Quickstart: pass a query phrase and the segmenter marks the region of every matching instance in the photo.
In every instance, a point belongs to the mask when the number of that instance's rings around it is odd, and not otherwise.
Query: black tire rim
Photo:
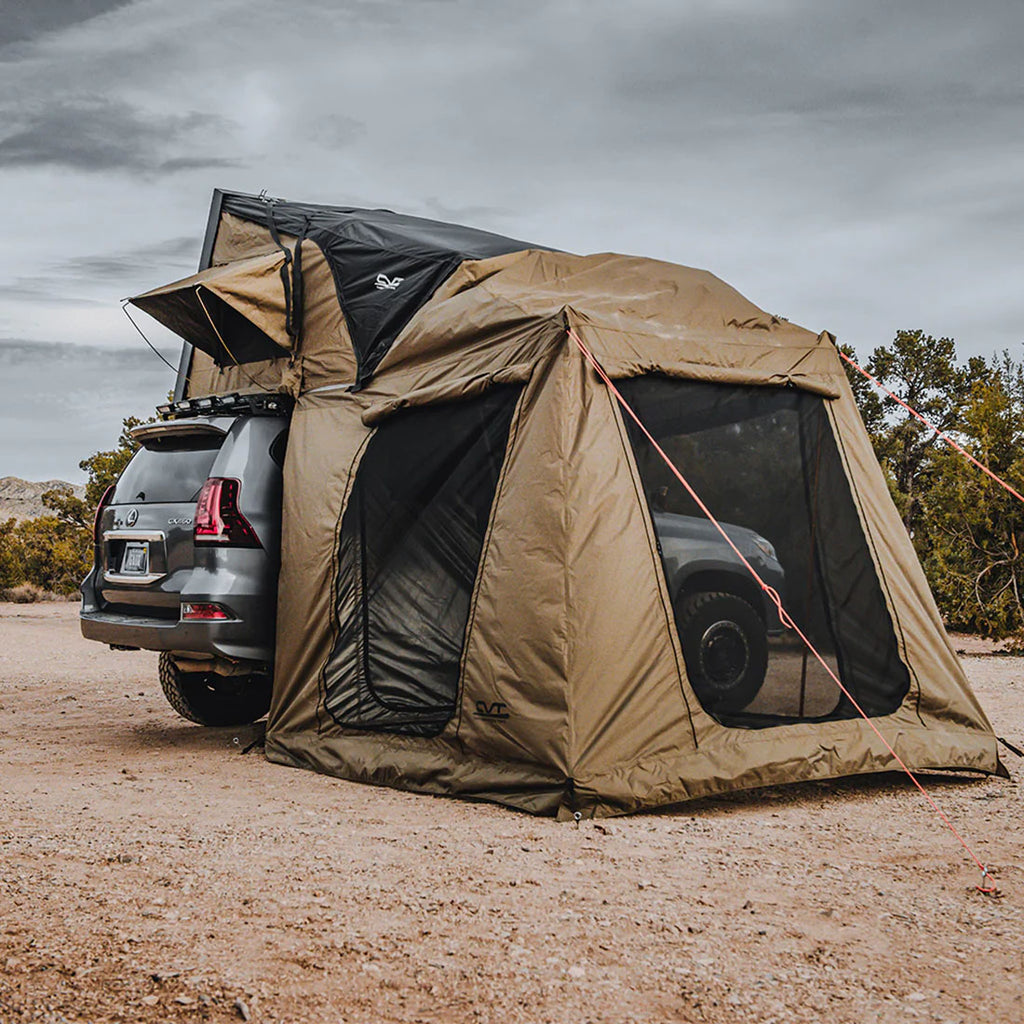
[[[710,625],[703,633],[700,644],[700,666],[702,674],[709,684],[718,690],[729,690],[738,684],[744,676],[750,663],[750,651],[746,634],[740,625],[730,620],[720,620]]]

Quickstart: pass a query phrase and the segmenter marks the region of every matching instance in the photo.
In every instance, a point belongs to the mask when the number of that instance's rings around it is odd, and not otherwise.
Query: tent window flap
[[[292,340],[286,330],[287,300],[282,279],[283,253],[275,252],[215,266],[184,279],[134,297],[129,301],[197,348],[211,356],[219,366],[228,366],[283,357],[292,348]]]
[[[335,593],[336,638],[322,677],[326,709],[341,726],[422,736],[437,734],[454,714],[460,664],[472,594],[520,386],[502,386],[475,400],[410,410],[385,421],[374,433],[362,458],[340,526]]]

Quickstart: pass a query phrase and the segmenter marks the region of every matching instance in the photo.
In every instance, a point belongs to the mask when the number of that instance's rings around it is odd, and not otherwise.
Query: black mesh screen
[[[473,588],[514,411],[521,387],[502,387],[471,401],[408,411],[383,423],[374,434],[361,461],[340,530],[335,598],[338,634],[324,673],[325,705],[339,725],[415,735],[435,735],[454,714],[461,656]]]
[[[779,591],[786,609],[870,716],[893,713],[909,690],[909,675],[899,656],[895,634],[821,397],[792,389],[730,386],[648,377],[622,382],[621,393],[765,581]],[[689,678],[703,706],[726,725],[748,727],[852,717],[858,713],[793,631],[783,628],[773,605],[628,416],[624,417],[656,530]]]

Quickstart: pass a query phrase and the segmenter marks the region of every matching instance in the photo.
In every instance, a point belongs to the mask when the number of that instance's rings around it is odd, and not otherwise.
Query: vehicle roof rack
[[[169,420],[198,415],[233,415],[278,416],[289,415],[295,402],[291,396],[277,393],[260,393],[246,394],[232,393],[225,395],[216,395],[185,399],[158,406],[156,411],[161,420]]]

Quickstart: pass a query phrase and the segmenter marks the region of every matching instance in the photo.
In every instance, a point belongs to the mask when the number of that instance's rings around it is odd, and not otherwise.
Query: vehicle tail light
[[[194,543],[199,544],[212,544],[242,547],[258,547],[262,546],[252,526],[238,508],[239,483],[238,479],[210,477],[206,480],[198,496],[194,521]]]
[[[216,603],[208,602],[183,602],[181,606],[180,615],[181,620],[197,621],[226,620],[231,619],[232,615],[222,606]]]
[[[115,484],[110,484],[105,490],[97,506],[94,517],[93,534],[94,545],[99,546],[101,542],[101,522],[102,514],[106,506],[110,503],[115,489]]]

